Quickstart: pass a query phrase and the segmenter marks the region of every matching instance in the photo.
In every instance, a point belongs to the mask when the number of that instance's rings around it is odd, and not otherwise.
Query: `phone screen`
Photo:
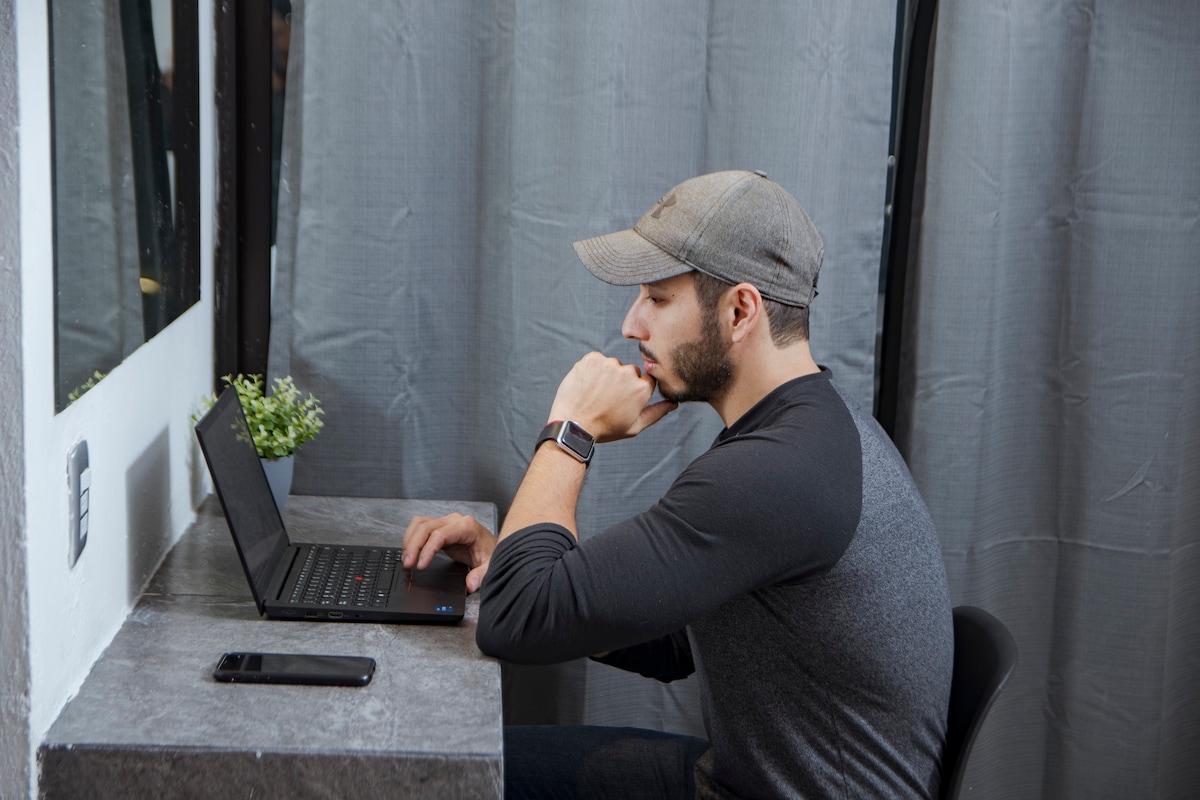
[[[295,654],[247,652],[229,652],[222,657],[213,674],[217,680],[232,682],[276,683],[352,686],[363,686],[370,682],[376,666],[374,659],[359,656]]]

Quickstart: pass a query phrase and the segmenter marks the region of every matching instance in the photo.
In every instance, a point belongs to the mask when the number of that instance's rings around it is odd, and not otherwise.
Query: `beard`
[[[669,368],[675,375],[679,383],[678,387],[664,387],[660,381],[658,388],[663,398],[676,403],[693,402],[710,402],[722,394],[733,376],[733,366],[729,358],[730,346],[721,339],[716,325],[711,323],[703,327],[699,339],[677,346],[669,355]],[[646,357],[655,362],[662,363],[644,348],[639,348]]]

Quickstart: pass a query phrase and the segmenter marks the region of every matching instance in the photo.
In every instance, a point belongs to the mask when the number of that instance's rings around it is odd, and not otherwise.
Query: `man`
[[[477,640],[483,652],[517,663],[549,663],[586,656],[665,681],[698,674],[708,741],[648,732],[584,728],[506,731],[506,787],[511,796],[527,793],[723,797],[935,797],[951,677],[953,633],[946,581],[936,532],[902,460],[876,423],[847,398],[809,353],[808,315],[823,254],[823,242],[799,203],[763,174],[732,171],[699,176],[674,187],[629,230],[575,243],[586,268],[609,284],[641,286],[621,331],[639,344],[641,367],[593,353],[581,359],[561,382],[530,464],[496,540],[470,518],[418,519],[405,534],[405,564],[424,567],[440,547],[471,566],[469,588],[483,587]],[[634,436],[686,401],[707,401],[727,426],[710,448],[686,468],[657,505],[580,543],[575,506],[596,444]],[[656,386],[664,400],[649,403]]]

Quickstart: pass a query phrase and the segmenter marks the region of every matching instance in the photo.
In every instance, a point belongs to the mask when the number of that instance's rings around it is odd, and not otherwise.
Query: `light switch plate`
[[[69,566],[73,568],[86,545],[90,519],[91,495],[91,474],[86,441],[80,441],[73,446],[68,454],[69,522]]]

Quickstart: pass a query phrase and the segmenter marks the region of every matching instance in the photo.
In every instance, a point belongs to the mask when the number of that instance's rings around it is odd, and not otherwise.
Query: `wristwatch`
[[[535,452],[546,440],[552,440],[561,448],[586,466],[590,463],[594,450],[595,438],[575,422],[570,420],[559,420],[550,422],[543,428],[535,446]]]

